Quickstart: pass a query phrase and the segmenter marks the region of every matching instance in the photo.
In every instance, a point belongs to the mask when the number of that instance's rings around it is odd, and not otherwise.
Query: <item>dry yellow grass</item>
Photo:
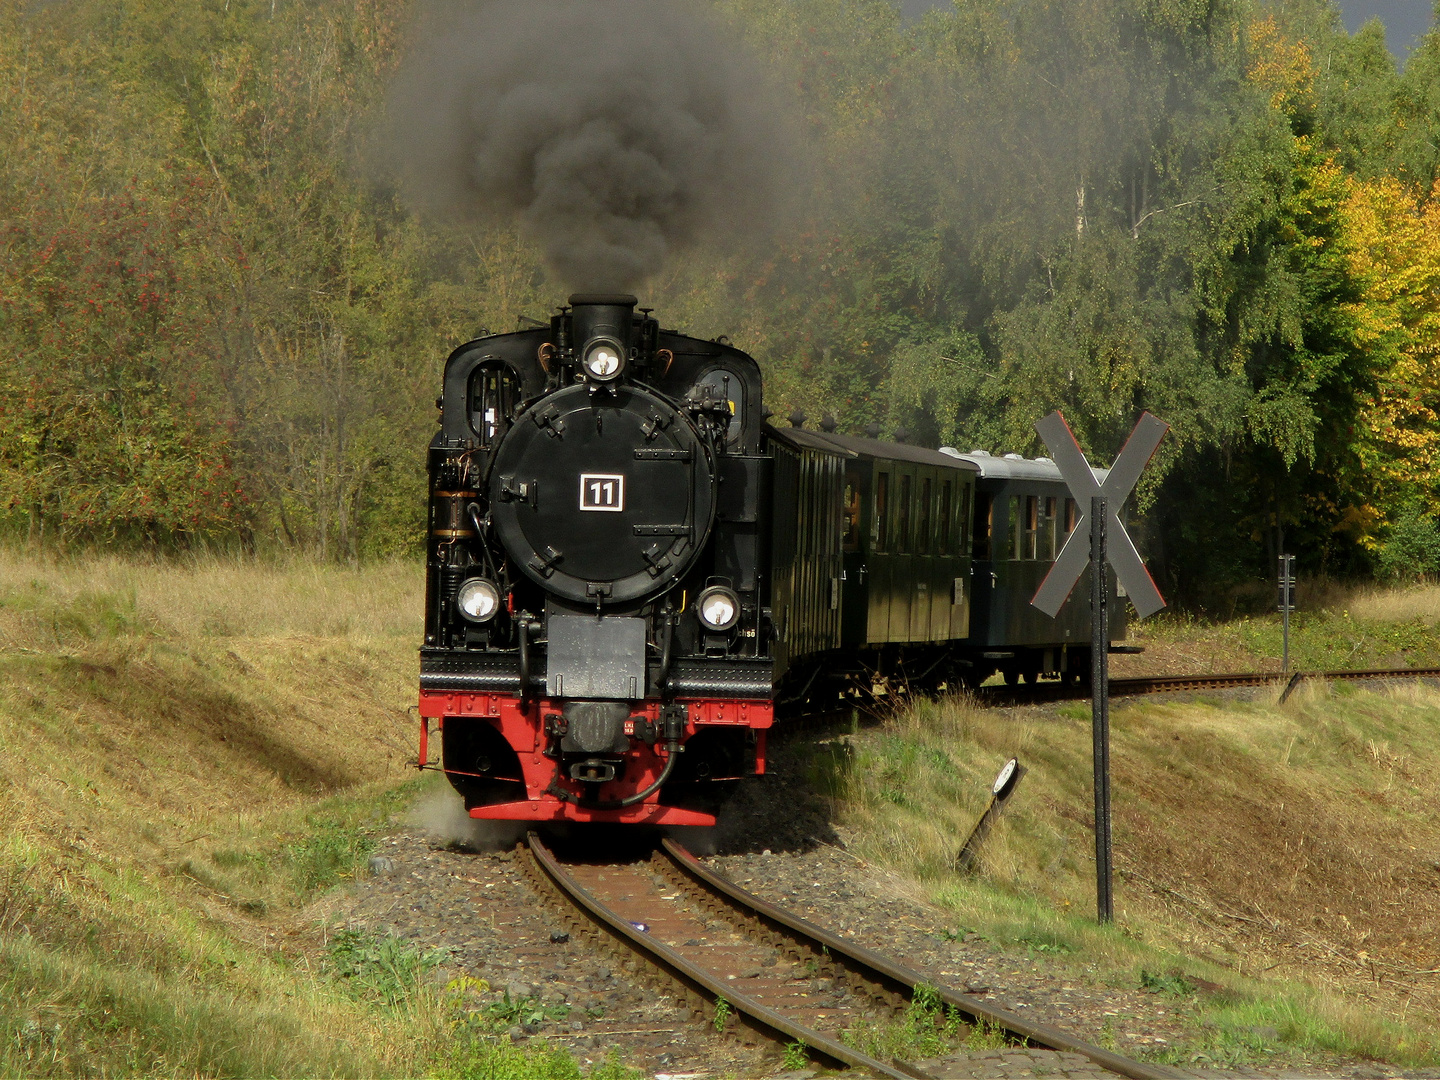
[[[28,644],[23,638],[39,632],[41,644],[47,639],[37,620],[22,618],[27,609],[42,617],[59,606],[74,606],[77,618],[86,618],[87,599],[99,602],[89,614],[97,618],[113,608],[136,621],[136,629],[193,637],[285,637],[290,636],[407,638],[418,643],[423,615],[423,566],[397,562],[352,569],[297,560],[289,564],[224,560],[204,556],[176,562],[94,557],[61,560],[22,555],[0,548],[0,595],[5,597],[4,621],[0,625],[0,647]]]
[[[1356,593],[1349,598],[1347,608],[1357,618],[1383,622],[1400,622],[1417,620],[1432,624],[1440,621],[1440,585],[1420,585],[1404,588],[1382,589],[1367,589]]]
[[[396,805],[382,796],[415,774],[405,764],[415,754],[408,707],[414,699],[422,574],[418,566],[390,565],[359,570],[196,561],[177,565],[101,559],[43,561],[4,553],[0,558],[0,813],[8,825],[0,854],[0,1026],[11,1039],[3,1062],[9,1070],[63,1075],[76,1069],[160,1074],[406,1071],[422,1050],[414,1037],[333,989],[314,969],[305,949],[285,946],[306,890],[354,860],[356,826]]]

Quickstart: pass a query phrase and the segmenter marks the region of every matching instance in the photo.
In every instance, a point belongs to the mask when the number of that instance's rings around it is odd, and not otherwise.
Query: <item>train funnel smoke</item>
[[[761,235],[776,219],[795,144],[784,107],[756,62],[688,0],[485,0],[432,9],[396,81],[391,100],[389,141],[413,198],[425,209],[463,216],[516,217],[541,246],[554,273],[569,286],[583,290],[630,290],[662,267],[668,256],[695,243],[730,245]]]

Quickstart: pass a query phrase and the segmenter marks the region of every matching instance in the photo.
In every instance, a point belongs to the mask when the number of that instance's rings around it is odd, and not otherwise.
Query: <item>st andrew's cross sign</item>
[[[1113,919],[1108,708],[1108,564],[1112,564],[1138,615],[1145,618],[1166,605],[1118,515],[1169,426],[1149,413],[1144,412],[1102,484],[1098,482],[1064,417],[1056,410],[1035,425],[1080,509],[1081,517],[1030,603],[1055,618],[1087,565],[1091,565],[1091,665],[1097,891],[1097,916],[1102,923]]]
[[[1144,618],[1167,606],[1118,516],[1119,512],[1168,429],[1167,424],[1145,411],[1103,482],[1098,483],[1071,429],[1057,410],[1034,425],[1077,503],[1081,516],[1052,567],[1030,603],[1055,618],[1089,561],[1089,526],[1093,498],[1104,499],[1107,510],[1108,558],[1138,615]]]

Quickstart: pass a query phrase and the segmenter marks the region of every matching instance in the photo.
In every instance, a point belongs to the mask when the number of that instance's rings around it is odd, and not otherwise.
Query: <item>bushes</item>
[[[1402,512],[1392,527],[1389,538],[1380,550],[1379,569],[1381,576],[1390,581],[1421,581],[1440,572],[1440,525],[1417,504],[1412,504]]]

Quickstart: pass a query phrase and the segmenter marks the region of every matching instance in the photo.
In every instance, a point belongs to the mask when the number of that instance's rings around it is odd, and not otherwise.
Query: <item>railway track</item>
[[[1440,668],[1405,668],[1395,669],[1296,671],[1289,675],[1273,672],[1239,673],[1177,676],[1154,676],[1110,679],[1111,697],[1136,696],[1190,690],[1209,690],[1261,686],[1280,683],[1285,685],[1282,700],[1303,681],[1314,679],[1333,681],[1440,679]],[[996,702],[1014,700],[1024,702],[1081,699],[1090,697],[1089,684],[1049,682],[1031,684],[982,687],[979,694],[982,699]]]
[[[1175,1071],[1122,1057],[1055,1028],[1039,1024],[954,989],[933,983],[895,960],[856,945],[763,900],[710,869],[668,838],[646,860],[626,863],[558,857],[532,832],[525,846],[533,877],[551,887],[567,907],[571,929],[593,929],[631,952],[650,969],[679,984],[701,1015],[708,1013],[719,1028],[736,1021],[783,1045],[801,1044],[813,1061],[831,1068],[854,1068],[865,1074],[896,1078],[929,1076],[919,1065],[896,1057],[884,1061],[856,1047],[853,1035],[894,1021],[918,995],[966,1024],[1000,1031],[1012,1043],[1079,1055],[1118,1075],[1136,1078],[1175,1077]]]

